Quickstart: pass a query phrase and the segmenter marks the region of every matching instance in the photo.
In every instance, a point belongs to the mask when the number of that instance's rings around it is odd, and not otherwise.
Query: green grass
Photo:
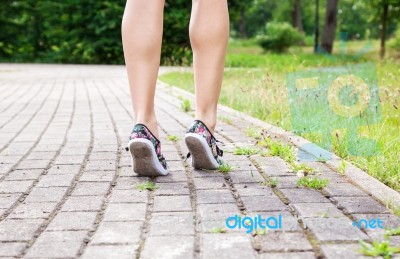
[[[220,227],[216,227],[211,229],[208,231],[211,233],[225,233],[228,231],[225,229]]]
[[[137,185],[136,188],[142,191],[147,190],[153,191],[159,188],[159,186],[158,186],[153,182],[147,181],[149,182],[142,183]]]
[[[179,137],[174,135],[170,135],[166,137],[168,138],[167,139],[170,141],[171,141],[175,142],[179,140]]]
[[[341,160],[341,162],[338,168],[338,172],[342,175],[345,175],[347,167],[347,165],[345,161],[343,160]]]
[[[375,241],[371,244],[361,240],[359,242],[361,246],[361,248],[358,252],[366,256],[377,257],[381,256],[385,259],[389,259],[393,257],[394,254],[399,253],[400,253],[400,248],[398,247],[391,247],[389,239],[387,239],[383,241]]]
[[[260,153],[260,149],[255,148],[246,146],[244,147],[235,147],[234,154],[235,155],[244,155],[248,156]]]
[[[284,160],[289,163],[294,163],[295,159],[295,155],[293,150],[293,146],[284,143],[278,140],[273,140],[269,137],[267,137],[262,140],[258,142],[258,145],[269,149],[269,155],[274,156],[278,156],[282,158]]]
[[[259,139],[262,137],[261,132],[259,129],[251,127],[248,127],[246,130],[246,134],[247,136],[252,138]]]
[[[230,165],[226,163],[221,164],[218,168],[218,171],[223,173],[227,173],[231,171],[232,171],[233,167]]]
[[[334,55],[330,58],[323,55],[313,55],[311,47],[295,48],[284,54],[263,53],[261,49],[252,40],[246,41],[234,40],[229,45],[227,59],[227,69],[225,73],[220,99],[220,103],[290,131],[292,130],[292,125],[286,81],[286,73],[296,71],[301,71],[311,68],[339,66],[367,61],[376,63],[376,65],[382,114],[382,121],[375,124],[369,123],[358,128],[358,134],[366,138],[375,140],[381,148],[378,154],[374,156],[354,156],[349,152],[347,143],[348,137],[345,129],[339,129],[331,134],[333,142],[333,151],[345,160],[350,160],[356,165],[395,190],[400,191],[400,164],[397,160],[400,156],[400,91],[397,86],[400,79],[400,61],[394,58],[399,56],[395,53],[388,53],[386,60],[382,61],[378,60],[378,41],[372,42],[372,49],[366,53],[361,60],[354,60],[348,55],[342,60],[340,54],[340,49],[336,42]],[[173,72],[159,76],[161,80],[189,91],[194,92],[193,77],[191,73]],[[355,41],[346,43],[348,48],[346,54],[356,54],[367,42]],[[307,133],[297,132],[302,136],[319,145],[323,145],[321,134],[315,132]]]
[[[219,116],[218,119],[224,122],[229,125],[233,125],[233,123],[232,119],[226,116]]]
[[[270,188],[274,188],[278,186],[279,182],[277,178],[271,178],[267,179],[263,184],[262,182],[262,185],[272,187]]]
[[[295,162],[291,164],[291,165],[293,169],[296,173],[299,172],[303,173],[305,177],[306,176],[314,173],[314,169],[311,167],[310,167],[303,163],[295,163]]]
[[[390,236],[396,236],[400,235],[400,227],[396,228],[398,229],[386,229],[385,234],[385,235]]]
[[[329,180],[327,179],[322,178],[322,179],[316,177],[312,177],[306,176],[308,177],[301,177],[297,182],[297,186],[300,187],[304,187],[312,189],[320,190],[327,186],[329,184]]]
[[[189,99],[183,99],[181,105],[181,109],[185,112],[189,112],[191,109],[191,103]]]

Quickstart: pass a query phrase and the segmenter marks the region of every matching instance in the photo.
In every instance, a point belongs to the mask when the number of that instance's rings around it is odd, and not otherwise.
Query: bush
[[[390,47],[392,47],[392,48],[397,50],[400,51],[400,28],[398,28],[395,33],[395,37],[394,38],[390,40]]]
[[[274,22],[269,22],[266,27],[266,34],[258,37],[258,44],[266,51],[280,52],[284,52],[290,47],[294,45],[299,45],[304,39],[303,35],[289,24],[288,23]]]

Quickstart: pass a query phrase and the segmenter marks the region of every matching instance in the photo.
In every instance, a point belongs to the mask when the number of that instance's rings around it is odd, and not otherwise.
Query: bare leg
[[[227,43],[229,36],[229,20],[227,0],[192,0],[192,9],[190,25],[190,38],[193,51],[193,59],[196,99],[196,118],[204,122],[213,133],[216,124],[217,106],[219,96],[221,88],[226,53]]]
[[[126,64],[134,113],[134,123],[140,123],[145,124],[158,138],[158,129],[157,122],[154,110],[154,99],[157,76],[160,62],[163,21],[163,16],[164,0],[127,0],[122,23],[122,36],[125,60]]]

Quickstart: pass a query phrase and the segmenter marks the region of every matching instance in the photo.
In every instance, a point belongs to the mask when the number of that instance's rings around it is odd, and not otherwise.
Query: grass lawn
[[[335,52],[332,56],[312,54],[312,47],[298,47],[290,49],[288,53],[282,54],[263,53],[261,49],[252,41],[234,41],[229,44],[226,64],[228,68],[225,73],[220,103],[249,114],[260,119],[288,130],[292,130],[292,122],[289,104],[288,90],[286,83],[288,72],[301,71],[313,68],[340,66],[359,63],[372,62],[376,65],[382,114],[382,120],[378,123],[365,125],[358,128],[358,134],[364,137],[376,140],[380,146],[379,153],[374,156],[354,156],[350,154],[347,143],[348,135],[345,129],[338,129],[331,133],[333,141],[333,150],[342,157],[350,160],[373,176],[394,189],[400,192],[400,85],[400,58],[396,52],[389,50],[388,57],[385,61],[378,60],[378,42],[347,42],[346,54],[342,56],[340,43],[335,44]],[[173,72],[160,76],[161,80],[169,84],[174,85],[194,93],[193,75],[189,73]],[[299,133],[304,137],[323,146],[321,142],[321,134],[313,133]],[[366,45],[367,51],[355,59],[354,57]]]

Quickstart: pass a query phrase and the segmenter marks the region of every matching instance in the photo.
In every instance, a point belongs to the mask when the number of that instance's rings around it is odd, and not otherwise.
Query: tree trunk
[[[337,11],[338,1],[340,0],[327,0],[326,10],[325,23],[322,38],[321,47],[327,52],[331,54],[333,49],[333,45],[335,37],[336,31],[336,25]]]
[[[239,34],[241,38],[246,38],[247,36],[246,25],[245,14],[245,10],[243,7],[240,12],[239,30]]]
[[[383,4],[383,11],[381,19],[381,25],[380,44],[380,57],[382,60],[385,56],[385,50],[386,36],[386,32],[388,16],[388,11],[389,5],[387,1],[386,0]]]
[[[298,29],[299,32],[303,33],[304,31],[302,22],[301,9],[301,0],[294,0],[294,4],[292,20],[293,27]]]

